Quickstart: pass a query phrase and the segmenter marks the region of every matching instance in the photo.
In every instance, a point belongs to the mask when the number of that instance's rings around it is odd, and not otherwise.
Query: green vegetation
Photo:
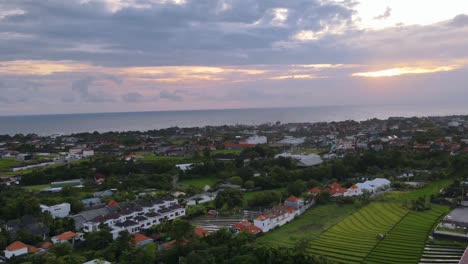
[[[284,197],[286,189],[284,188],[275,188],[277,189],[264,190],[249,192],[245,192],[244,195],[244,207],[248,207],[256,203],[255,201],[260,199],[264,196],[273,196],[270,194],[274,193],[275,194],[279,194],[276,196]],[[274,202],[279,203],[280,203],[280,199],[278,199]]]
[[[257,239],[258,243],[274,246],[294,247],[297,242],[304,239],[313,240],[317,238],[329,228],[344,219],[352,213],[356,211],[355,207],[351,205],[338,206],[334,204],[328,204],[326,205],[319,205],[309,210],[298,218],[282,227],[271,231],[262,236]]]
[[[449,187],[453,183],[453,179],[444,179],[442,180],[434,181],[426,185],[422,188],[412,191],[392,191],[384,194],[377,199],[380,201],[403,201],[401,202],[412,200],[416,200],[421,197],[425,197],[429,198],[432,195],[436,195],[440,193],[440,190]]]
[[[187,187],[192,186],[198,188],[203,188],[207,185],[210,185],[208,186],[213,187],[219,180],[219,179],[212,177],[200,177],[202,178],[185,179],[180,181],[179,184],[183,187]]]
[[[220,149],[212,151],[209,153],[213,155],[220,154],[231,154],[238,155],[242,153],[242,150],[232,149]]]
[[[180,157],[164,156],[146,155],[143,156],[143,161],[159,161],[174,162],[183,163],[181,162],[190,161],[185,157]]]
[[[432,210],[421,212],[411,212],[405,217],[390,231],[365,260],[364,263],[377,263],[381,264],[406,263],[410,264],[418,262],[424,250],[426,240],[435,222],[443,215],[448,212],[447,207],[433,206]]]
[[[40,191],[46,188],[48,188],[51,186],[48,184],[44,184],[42,185],[38,185],[24,186],[23,188],[29,191],[36,192]]]
[[[311,242],[307,250],[311,254],[316,254],[323,255],[339,262],[354,263],[361,263],[379,242],[378,237],[381,234],[385,234],[391,230],[409,211],[402,208],[401,204],[391,203],[372,203],[353,214],[331,228],[316,240]]]
[[[21,162],[16,160],[15,158],[0,158],[0,172],[9,172],[12,166],[13,166],[21,164]]]

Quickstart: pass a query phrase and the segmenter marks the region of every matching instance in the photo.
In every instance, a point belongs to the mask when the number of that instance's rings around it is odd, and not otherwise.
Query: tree
[[[220,191],[216,197],[214,201],[216,208],[220,208],[224,206],[226,206],[229,208],[239,207],[242,206],[243,202],[243,194],[240,190],[236,189],[225,189],[227,190]]]
[[[298,180],[294,182],[288,184],[287,189],[288,193],[292,195],[299,196],[306,190],[306,186],[304,182],[302,180]]]

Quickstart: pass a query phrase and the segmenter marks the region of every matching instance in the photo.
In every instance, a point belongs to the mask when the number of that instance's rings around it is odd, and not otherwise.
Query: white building
[[[12,258],[14,256],[19,256],[24,255],[28,253],[28,245],[25,244],[19,241],[16,241],[8,246],[4,251],[5,257],[8,259]]]
[[[70,212],[71,208],[71,205],[68,203],[64,203],[55,205],[52,206],[40,205],[40,208],[42,212],[49,212],[53,218],[64,218],[68,216]]]
[[[89,148],[85,148],[84,150],[83,148],[82,155],[84,157],[89,157],[94,156],[94,150]]]
[[[366,182],[356,184],[356,186],[357,186],[364,192],[374,193],[381,190],[385,190],[391,187],[391,183],[389,180],[382,178],[377,178],[371,181],[364,181]]]
[[[261,136],[255,135],[248,138],[244,141],[246,145],[247,144],[255,144],[253,145],[262,144],[266,144],[267,142],[267,137],[265,136]]]
[[[149,201],[141,199],[124,205],[118,205],[119,209],[106,215],[100,215],[88,221],[83,223],[83,231],[87,233],[90,232],[99,231],[99,225],[104,224],[111,228],[111,232],[114,239],[118,237],[120,232],[125,230],[132,234],[138,233],[140,230],[149,228],[160,223],[165,220],[172,220],[185,215],[185,209],[179,205],[175,198],[161,200]]]
[[[291,158],[298,161],[297,165],[301,167],[307,167],[317,165],[323,163],[322,159],[319,155],[315,154],[302,155],[298,154],[283,153],[275,156],[275,158],[281,157],[290,158]]]
[[[192,163],[188,163],[190,164],[179,164],[175,165],[177,168],[183,171],[186,171],[191,169],[191,167],[192,169],[194,164]]]
[[[359,196],[363,194],[362,190],[359,186],[355,185],[354,185],[347,189],[347,190],[343,195],[343,196],[348,197]]]

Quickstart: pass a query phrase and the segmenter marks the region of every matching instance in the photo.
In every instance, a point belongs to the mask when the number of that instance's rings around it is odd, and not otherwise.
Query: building
[[[358,186],[363,192],[374,193],[380,191],[386,190],[390,188],[391,184],[392,183],[388,180],[383,178],[376,178],[376,179],[369,181],[369,180],[362,183],[357,183],[356,186]]]
[[[111,262],[99,259],[95,259],[84,263],[82,264],[111,264]]]
[[[82,155],[84,157],[89,157],[94,156],[94,150],[89,148],[85,148],[84,150],[83,148]]]
[[[64,218],[68,216],[70,212],[71,208],[71,205],[68,203],[63,203],[61,204],[54,205],[52,206],[40,205],[40,208],[42,212],[47,212],[51,214],[52,218]]]
[[[294,196],[291,196],[285,200],[284,205],[296,209],[294,210],[299,210],[300,208],[304,206],[304,201]]]
[[[260,144],[267,144],[267,137],[265,136],[261,136],[256,135],[252,136],[243,141],[242,143],[247,144],[251,144],[255,145]]]
[[[237,232],[247,232],[251,234],[256,235],[260,234],[262,231],[262,229],[253,224],[246,220],[242,220],[241,222],[237,223],[231,225],[231,229]]]
[[[52,243],[55,244],[67,242],[69,242],[73,244],[74,241],[79,240],[84,240],[84,234],[80,233],[76,233],[71,231],[68,231],[58,235],[51,238]]]
[[[296,209],[282,205],[278,205],[270,209],[265,210],[262,215],[258,216],[254,221],[254,225],[259,228],[265,233],[275,228],[283,225],[293,220],[296,215]]]
[[[25,161],[32,160],[33,157],[32,154],[19,154],[16,156],[16,160],[19,161]]]
[[[344,197],[348,197],[361,196],[363,193],[360,187],[356,185],[352,185],[351,187],[347,189],[347,190],[343,195]]]
[[[182,171],[187,171],[193,168],[194,164],[192,163],[188,163],[190,164],[179,164],[175,165],[176,167]]]
[[[4,251],[5,256],[8,260],[9,259],[15,256],[19,256],[24,255],[30,253],[34,253],[38,251],[38,249],[32,246],[28,245],[25,244],[19,241],[17,241],[6,247],[6,249]]]
[[[177,200],[173,198],[166,198],[168,199],[154,200],[146,200],[142,199],[127,203],[110,206],[92,211],[88,213],[82,213],[74,217],[76,225],[79,221],[79,225],[85,233],[100,231],[99,225],[103,224],[107,225],[111,230],[112,235],[115,240],[118,237],[120,232],[125,230],[132,234],[138,233],[141,230],[147,229],[166,220],[170,221],[185,215],[185,209],[179,205]]]
[[[297,154],[283,153],[275,156],[275,158],[282,157],[287,158],[291,158],[297,161],[297,166],[302,167],[308,167],[317,165],[323,163],[322,159],[319,155],[315,154],[311,154],[305,155]]]
[[[144,246],[153,242],[153,239],[150,238],[140,233],[136,233],[135,235],[134,233],[133,242],[134,242],[136,246]]]

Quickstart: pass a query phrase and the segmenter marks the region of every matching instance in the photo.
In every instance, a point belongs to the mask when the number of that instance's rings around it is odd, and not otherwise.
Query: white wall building
[[[19,256],[24,255],[28,253],[28,246],[22,242],[16,241],[8,246],[4,251],[5,257],[8,259],[12,258],[14,256]]]
[[[94,156],[94,150],[89,148],[85,148],[87,149],[83,149],[82,154],[83,157],[89,157]]]
[[[267,137],[265,136],[261,136],[255,135],[248,138],[244,141],[247,144],[255,144],[253,145],[262,144],[266,144],[267,142]]]
[[[87,233],[89,232],[100,231],[99,227],[101,224],[105,224],[110,227],[114,239],[116,239],[121,231],[125,230],[132,234],[138,233],[140,230],[149,228],[160,223],[165,220],[172,220],[185,215],[185,208],[181,207],[176,199],[169,199],[153,201],[147,201],[142,199],[123,205],[118,205],[121,209],[106,215],[100,215],[89,221],[83,223],[83,231]]]
[[[343,195],[343,196],[348,197],[359,196],[363,194],[362,190],[359,186],[355,185],[354,185],[347,189],[347,190]]]
[[[71,208],[71,205],[68,203],[64,203],[55,205],[52,206],[40,205],[40,208],[42,212],[49,212],[53,218],[64,218],[68,216],[70,212]]]

